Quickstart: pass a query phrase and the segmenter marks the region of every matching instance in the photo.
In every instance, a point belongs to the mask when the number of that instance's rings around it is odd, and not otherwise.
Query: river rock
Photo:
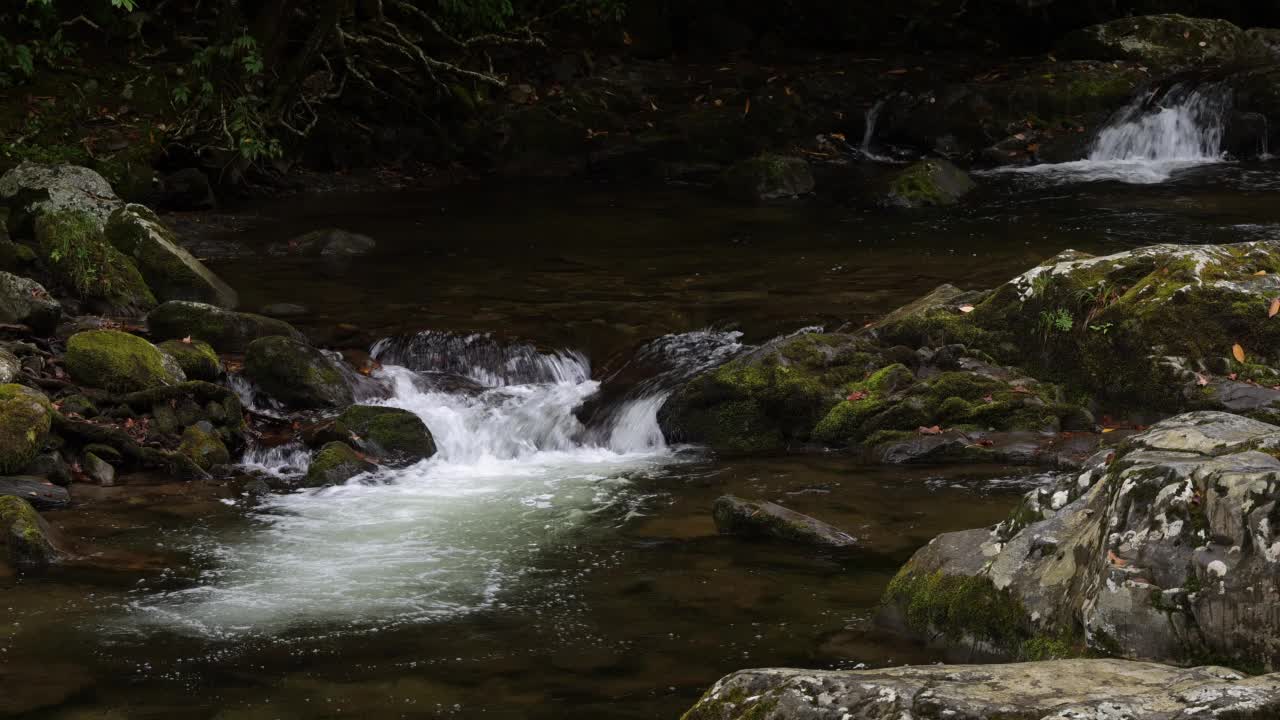
[[[1023,657],[1049,645],[1069,653],[1085,650],[1136,659],[1185,664],[1208,656],[1243,667],[1275,668],[1280,662],[1280,591],[1274,581],[1280,562],[1280,510],[1280,427],[1221,412],[1194,412],[1170,418],[1131,438],[1116,451],[1099,453],[1082,472],[1064,476],[1055,484],[1029,492],[1009,518],[992,528],[943,534],[915,554],[886,590],[884,620],[916,634],[1005,656]]]
[[[892,174],[882,199],[883,204],[893,207],[906,208],[917,208],[955,205],[964,196],[976,188],[976,183],[962,170],[949,161],[937,157],[916,162]]]
[[[268,245],[268,254],[281,255],[321,257],[354,257],[364,255],[372,251],[376,246],[375,240],[368,236],[337,228],[329,228],[312,231],[287,241]]]
[[[201,340],[174,340],[165,340],[157,346],[160,351],[173,359],[188,379],[214,382],[223,374],[221,359],[209,344]]]
[[[249,344],[245,357],[244,374],[268,395],[296,409],[308,409],[342,407],[354,402],[353,393],[337,361],[322,351],[294,339],[280,336],[260,338]]]
[[[1246,31],[1248,35],[1268,50],[1270,51],[1273,56],[1280,57],[1280,28],[1252,28]]]
[[[0,540],[5,544],[10,565],[19,571],[36,571],[45,569],[59,561],[60,556],[51,539],[52,533],[47,523],[26,500],[12,495],[0,496]]]
[[[365,453],[377,458],[381,462],[392,466],[409,464],[430,457],[436,453],[436,446],[432,435],[420,417],[407,410],[384,406],[354,405],[344,410],[337,420],[340,425],[355,434],[357,446]]]
[[[202,469],[207,471],[215,466],[231,463],[230,453],[213,427],[209,422],[203,421],[187,427],[184,431],[177,451],[189,457]]]
[[[72,378],[85,385],[117,392],[131,392],[184,382],[186,378],[178,366],[155,346],[140,337],[116,330],[92,330],[78,333],[68,340],[64,362]]]
[[[39,391],[17,384],[0,385],[0,472],[9,473],[21,471],[27,466],[41,449],[48,438],[52,420],[53,408],[47,397]]]
[[[95,217],[84,211],[51,211],[41,214],[36,223],[36,237],[41,256],[52,274],[60,284],[73,291],[77,297],[105,314],[133,314],[155,306],[156,300],[143,277],[131,260],[109,243]]]
[[[207,175],[197,168],[183,168],[161,178],[160,193],[160,200],[164,207],[175,210],[186,211],[213,210],[217,208],[218,203]]]
[[[1176,14],[1123,18],[1080,29],[1064,36],[1058,44],[1056,55],[1068,59],[1127,60],[1160,67],[1187,67],[1206,64],[1225,64],[1257,62],[1269,57],[1269,50],[1259,40],[1226,20],[1188,17]]]
[[[52,332],[61,316],[61,307],[49,294],[42,285],[32,280],[6,272],[0,271],[0,322],[14,324],[26,324],[39,334],[48,334]]]
[[[1196,718],[1235,718],[1255,720],[1280,716],[1280,675],[1249,676],[1221,667],[1182,668],[1110,659],[1052,661],[998,665],[929,665],[853,671],[835,671],[771,668],[738,671],[718,681],[683,718],[689,720],[900,720],[934,718],[954,720],[1192,720]]]
[[[323,446],[312,459],[304,480],[304,487],[321,487],[341,484],[360,474],[375,471],[378,467],[366,459],[347,444],[340,442],[330,442]]]
[[[115,485],[117,473],[115,467],[107,460],[94,452],[85,452],[83,458],[83,470],[87,478],[98,485],[104,487],[110,487]]]
[[[72,478],[69,466],[60,451],[52,450],[36,456],[23,470],[38,478],[44,479],[58,486],[65,487],[71,484]]]
[[[212,272],[200,261],[179,245],[174,235],[152,211],[143,205],[130,204],[116,210],[110,217],[105,228],[106,238],[121,252],[133,260],[150,288],[160,301],[186,300],[206,303],[226,308],[234,308],[239,301],[235,291]]]
[[[807,161],[799,157],[766,154],[750,159],[741,161],[729,168],[721,178],[721,187],[727,195],[735,199],[750,202],[766,201],[793,198],[811,193],[814,189],[815,182]]]
[[[34,226],[36,216],[44,213],[64,211],[84,212],[101,231],[111,213],[123,204],[106,180],[99,174],[87,168],[68,165],[46,165],[29,162],[24,162],[0,176],[0,206],[9,208],[9,229],[17,235],[28,235]]]
[[[38,510],[58,509],[70,506],[70,495],[66,489],[57,485],[50,483],[46,478],[37,476],[10,476],[0,478],[0,496],[9,495],[21,498],[29,503]]]
[[[1156,245],[1100,257],[1069,250],[1016,277],[965,308],[942,306],[873,328],[869,333],[881,344],[936,347],[956,343],[989,354],[997,361],[1018,364],[1037,377],[1060,381],[1119,404],[1178,409],[1220,409],[1212,393],[1198,390],[1220,376],[1270,387],[1280,379],[1280,324],[1269,317],[1270,300],[1280,293],[1280,240],[1220,245]],[[1243,361],[1235,359],[1237,344]]]
[[[148,314],[147,319],[151,333],[155,336],[166,339],[180,339],[188,337],[205,341],[219,352],[245,352],[252,341],[269,336],[284,336],[299,341],[305,341],[305,336],[287,322],[250,313],[235,312],[209,304],[185,301],[170,301],[164,303]]]
[[[826,523],[768,501],[754,502],[731,496],[722,496],[714,502],[712,513],[719,533],[750,537],[768,537],[797,543],[827,547],[847,547],[857,543],[854,537]]]

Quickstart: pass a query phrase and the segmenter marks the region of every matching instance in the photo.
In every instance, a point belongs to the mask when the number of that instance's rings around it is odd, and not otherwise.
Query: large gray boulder
[[[160,302],[172,300],[185,300],[206,303],[225,308],[234,308],[238,302],[238,296],[234,290],[178,244],[173,234],[152,211],[143,205],[129,204],[113,212],[106,225],[106,237],[116,249],[133,260],[152,291]]]
[[[0,205],[10,209],[9,229],[16,234],[29,234],[33,226],[35,216],[52,211],[84,211],[94,218],[100,228],[104,226],[111,213],[123,204],[107,180],[94,171],[84,167],[68,165],[50,165],[24,162],[0,177]]]
[[[1249,678],[1222,667],[1176,668],[1155,664],[1099,659],[1050,661],[1001,665],[956,665],[912,666],[860,671],[829,671],[777,668],[738,671],[718,681],[685,716],[684,720],[993,720],[1190,720],[1201,718],[1233,718],[1237,720],[1261,720],[1280,717],[1280,673]]]
[[[1182,414],[1158,424],[1113,451],[1099,452],[1082,471],[1029,493],[1008,519],[992,528],[943,534],[915,554],[886,590],[884,619],[922,637],[1011,657],[1095,652],[1134,659],[1189,664],[1208,657],[1243,667],[1272,669],[1280,665],[1280,501],[1280,427],[1222,412],[1206,411]]]

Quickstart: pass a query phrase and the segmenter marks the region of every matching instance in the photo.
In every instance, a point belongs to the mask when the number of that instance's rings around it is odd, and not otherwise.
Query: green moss
[[[1034,638],[1028,627],[1027,615],[1021,602],[1006,591],[996,590],[985,576],[948,576],[940,571],[932,573],[914,573],[905,568],[890,582],[882,602],[901,608],[908,627],[921,634],[940,633],[952,641],[976,639],[1013,653],[1020,652],[1024,644]]]
[[[6,542],[10,563],[21,569],[33,569],[46,567],[56,560],[57,553],[47,535],[45,525],[36,511],[27,501],[17,496],[0,496],[0,535]]]
[[[725,720],[729,717],[733,720],[765,720],[777,706],[778,698],[775,691],[767,691],[752,698],[744,689],[735,687],[721,691],[720,697],[713,697],[714,689],[708,690],[691,709],[681,716],[681,720]]]
[[[812,435],[815,440],[830,444],[852,443],[875,429],[868,430],[864,427],[870,419],[889,410],[891,406],[887,399],[893,391],[914,381],[914,376],[907,367],[898,362],[882,368],[867,376],[864,380],[846,385],[843,390],[846,394],[846,399],[833,406],[814,427]]]
[[[188,337],[204,341],[220,352],[244,352],[253,340],[273,336],[282,336],[301,341],[306,338],[295,328],[285,321],[254,314],[230,311],[210,304],[185,301],[164,302],[147,316],[149,328],[153,336],[166,339],[180,339]]]
[[[156,300],[135,266],[106,240],[96,220],[84,211],[61,211],[43,214],[36,220],[36,236],[41,256],[57,279],[83,299],[103,304],[113,311],[134,311],[145,310],[155,305]]]
[[[176,361],[188,379],[195,380],[215,381],[222,375],[222,366],[220,358],[209,344],[200,340],[185,341],[174,339],[160,343],[157,347]]]
[[[0,386],[0,473],[18,473],[31,462],[48,440],[53,410],[51,403],[42,393],[21,385],[8,384]]]
[[[335,362],[315,348],[287,337],[276,336],[258,339],[249,344],[245,358],[244,373],[270,395],[292,406],[303,408],[338,407],[349,404],[353,401],[352,393]]]
[[[225,445],[216,432],[210,428],[193,425],[186,428],[182,436],[178,451],[190,458],[202,469],[208,470],[217,465],[224,465],[231,461],[230,454]]]
[[[165,361],[159,349],[140,337],[114,330],[95,330],[78,333],[68,340],[65,364],[73,379],[83,384],[117,392],[132,392],[174,383],[178,381],[165,367]]]
[[[1023,643],[1018,654],[1018,659],[1025,661],[1039,661],[1065,659],[1081,657],[1085,654],[1085,650],[1076,639],[1066,634],[1059,635],[1036,635]]]
[[[343,483],[361,473],[375,470],[376,466],[369,462],[354,449],[345,443],[334,441],[326,444],[313,456],[305,480],[305,485],[309,487],[319,487]]]
[[[379,406],[355,405],[346,409],[338,418],[339,423],[357,436],[361,445],[384,459],[414,461],[429,457],[436,452],[436,446],[428,429],[421,419],[413,413],[403,409]]]

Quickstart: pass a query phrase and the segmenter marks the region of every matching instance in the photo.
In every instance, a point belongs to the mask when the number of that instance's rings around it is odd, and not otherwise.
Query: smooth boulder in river
[[[256,340],[249,344],[246,352],[244,370],[245,375],[267,394],[295,409],[313,409],[341,407],[352,404],[354,396],[337,361],[320,350],[288,337],[274,336]]]
[[[284,321],[250,313],[236,312],[205,303],[186,301],[168,301],[154,309],[146,318],[152,334],[161,339],[181,339],[189,337],[193,339],[203,340],[219,352],[244,352],[252,341],[269,336],[283,336],[304,342],[304,336],[290,324]]]
[[[48,525],[27,500],[11,495],[0,496],[0,541],[6,546],[8,563],[14,568],[23,571],[42,570],[58,561],[60,555],[50,538],[52,533]]]
[[[755,502],[732,496],[722,496],[713,503],[713,516],[719,533],[750,537],[767,537],[796,543],[828,547],[847,547],[857,543],[854,537],[826,523],[767,501]]]
[[[143,205],[129,204],[113,212],[106,225],[105,232],[107,238],[115,248],[133,260],[152,291],[160,301],[187,300],[207,303],[226,308],[234,308],[239,301],[235,291],[180,245],[174,235],[152,211]]]
[[[738,671],[720,680],[683,716],[683,720],[997,720],[1189,720],[1216,718],[1243,720],[1269,720],[1280,716],[1280,674],[1250,677],[1222,667],[1179,668],[1156,664],[1107,659],[1050,661],[999,665],[930,665],[851,671],[769,668]]]

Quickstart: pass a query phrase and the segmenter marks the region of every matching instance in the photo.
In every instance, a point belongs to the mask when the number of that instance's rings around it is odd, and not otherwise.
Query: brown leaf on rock
[[[1208,384],[1210,380],[1207,376],[1201,373],[1196,372],[1196,381],[1198,386],[1204,386]]]
[[[1273,299],[1269,307],[1268,313],[1268,317],[1274,317],[1280,310],[1280,296]]]
[[[851,402],[859,401],[864,399],[868,396],[867,392],[859,390],[860,391],[855,391],[848,395],[847,400]]]
[[[926,427],[922,426],[918,428],[917,432],[922,435],[937,435],[942,433],[942,429],[937,425]]]
[[[1232,354],[1236,361],[1242,363],[1246,363],[1246,356],[1243,347],[1238,343],[1232,345]]]

